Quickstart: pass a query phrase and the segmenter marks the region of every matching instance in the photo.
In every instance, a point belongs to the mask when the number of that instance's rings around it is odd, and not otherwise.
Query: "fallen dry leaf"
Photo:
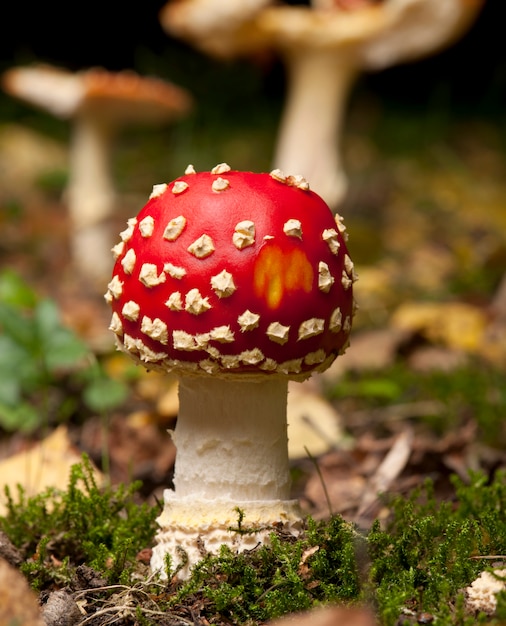
[[[334,383],[342,377],[347,371],[376,371],[391,366],[394,362],[399,349],[409,336],[409,332],[399,329],[389,327],[385,328],[357,332],[352,335],[350,346],[343,355],[339,356],[329,368],[319,376],[325,383],[330,384]]]
[[[11,492],[15,494],[17,485],[21,485],[28,497],[41,493],[49,487],[65,490],[68,485],[69,475],[72,465],[81,462],[82,458],[70,440],[66,426],[62,425],[55,429],[52,433],[29,450],[18,453],[1,461],[0,466],[0,516],[6,512],[4,490],[7,486]],[[99,484],[104,479],[98,470],[94,469],[95,477]]]
[[[326,518],[330,515],[340,514],[344,515],[356,511],[366,485],[366,479],[359,470],[359,461],[355,459],[351,453],[339,451],[331,453],[318,459],[318,471],[313,471],[307,480],[304,491],[304,497],[310,505],[312,517],[316,519]]]
[[[15,568],[8,564],[5,560],[0,558],[0,626],[45,626],[45,622],[42,618],[39,607],[37,595],[30,589],[27,581],[21,573]]]
[[[176,380],[171,380],[167,387],[166,391],[160,396],[156,405],[157,413],[166,420],[176,417],[178,413],[179,407],[178,385]]]
[[[449,373],[464,366],[468,361],[469,355],[460,350],[443,346],[429,345],[423,345],[412,351],[407,357],[407,362],[410,368],[418,372],[423,372],[440,371]]]
[[[486,312],[478,307],[461,302],[411,302],[399,306],[392,316],[391,323],[394,328],[424,335],[428,340],[434,343],[440,343],[449,347],[464,350],[470,352],[479,352],[480,346],[487,323]]]
[[[127,484],[134,480],[140,480],[147,484],[167,484],[175,457],[175,446],[166,430],[159,425],[160,414],[143,409],[124,415],[119,414],[111,417],[105,429],[101,419],[90,419],[82,426],[79,441],[82,448],[88,451],[93,458],[98,458],[106,449],[110,465],[110,479],[113,484],[122,483]]]
[[[341,427],[341,417],[335,408],[314,389],[312,384],[300,383],[290,383],[288,396],[287,409],[289,458],[293,459],[305,458],[309,455],[316,457],[330,450],[345,446],[349,440]]]
[[[319,607],[310,611],[286,616],[270,623],[271,626],[377,626],[378,623],[375,618],[373,613],[367,608],[355,607],[329,606]]]
[[[409,459],[411,453],[414,436],[412,429],[406,428],[398,435],[389,451],[371,478],[362,497],[357,515],[359,518],[368,515],[372,509],[374,509],[379,502],[379,496],[387,491],[394,480],[398,477],[405,467]]]

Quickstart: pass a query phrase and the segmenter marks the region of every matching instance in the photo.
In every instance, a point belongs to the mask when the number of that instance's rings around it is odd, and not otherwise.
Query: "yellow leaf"
[[[470,352],[479,352],[487,322],[485,314],[480,308],[469,304],[456,302],[446,303],[425,303],[420,302],[403,304],[393,314],[391,320],[392,326],[401,330],[420,333],[433,343],[443,344],[449,347]]]
[[[52,433],[29,450],[21,452],[5,459],[0,462],[0,516],[6,513],[4,489],[7,485],[13,495],[17,493],[17,484],[23,487],[28,497],[41,493],[48,487],[64,490],[68,487],[69,476],[72,465],[81,462],[82,458],[70,440],[66,426],[62,425],[55,429]],[[98,484],[103,483],[103,478],[97,468],[95,475]]]

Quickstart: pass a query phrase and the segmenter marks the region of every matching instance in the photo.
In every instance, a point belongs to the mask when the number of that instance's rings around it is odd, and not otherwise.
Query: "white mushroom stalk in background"
[[[454,42],[473,21],[485,0],[394,0],[349,2],[344,10],[341,3],[330,0],[313,0],[312,7],[282,5],[260,7],[252,19],[246,16],[241,25],[234,21],[221,23],[218,31],[213,20],[202,13],[198,29],[186,19],[184,8],[188,5],[200,4],[201,0],[179,0],[168,3],[161,14],[162,26],[172,35],[184,38],[207,53],[225,58],[254,53],[265,48],[277,51],[284,61],[287,72],[287,93],[273,158],[273,166],[284,171],[302,171],[314,190],[336,211],[343,199],[347,188],[347,178],[342,161],[341,139],[343,123],[351,89],[361,72],[380,70],[396,64],[415,60],[438,51]],[[210,8],[213,0],[207,0],[206,5]]]
[[[111,270],[110,250],[113,242],[108,222],[114,213],[117,194],[111,170],[111,151],[115,135],[121,127],[130,124],[160,124],[188,112],[191,106],[191,98],[185,90],[160,79],[142,77],[130,71],[113,73],[97,68],[75,73],[47,65],[35,65],[8,69],[2,77],[2,85],[6,92],[43,109],[58,117],[72,121],[69,163],[69,178],[66,196],[69,214],[72,259],[82,278],[87,279],[92,286],[102,284]]]
[[[324,371],[347,346],[354,312],[353,286],[356,276],[346,246],[346,230],[340,218],[334,218],[328,206],[300,176],[285,176],[279,169],[268,174],[233,171],[223,162],[210,171],[197,173],[191,166],[183,176],[168,184],[155,185],[148,203],[128,224],[114,250],[116,261],[105,298],[113,310],[111,324],[119,348],[144,367],[174,373],[179,377],[179,413],[173,437],[177,448],[173,490],[166,490],[152,562],[153,569],[165,574],[164,565],[168,554],[181,579],[188,576],[192,566],[208,552],[216,552],[223,543],[238,552],[267,541],[275,529],[296,535],[304,525],[298,503],[290,497],[290,477],[287,438],[287,381],[304,381],[314,372]],[[239,525],[254,532],[240,533]]]

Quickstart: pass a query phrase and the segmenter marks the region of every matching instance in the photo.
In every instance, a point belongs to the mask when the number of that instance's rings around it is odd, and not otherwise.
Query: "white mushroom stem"
[[[110,251],[113,243],[107,221],[113,214],[115,198],[115,190],[110,169],[111,130],[109,126],[90,115],[83,113],[77,117],[74,127],[70,151],[70,172],[67,193],[72,241],[72,252],[76,266],[81,270],[83,275],[94,281],[103,282],[105,276],[109,275],[112,269],[112,263]]]
[[[233,382],[229,380],[193,378],[187,377],[180,381],[179,397],[180,407],[174,437],[177,449],[174,481],[175,489],[164,492],[164,509],[158,520],[160,527],[151,565],[163,575],[166,554],[170,555],[174,567],[183,560],[180,554],[185,554],[188,562],[179,573],[180,578],[187,577],[192,566],[207,552],[216,552],[224,543],[238,552],[267,541],[276,524],[297,535],[302,524],[297,502],[289,499],[290,485],[286,422],[287,382],[273,379],[263,382]],[[240,510],[244,515],[243,528],[255,527],[257,532],[244,534],[230,529],[238,526]]]
[[[290,482],[288,459],[286,413],[287,399],[287,382],[276,380],[264,382],[233,382],[209,378],[182,378],[179,388],[180,407],[174,436],[177,452],[174,481],[176,495],[180,498],[196,498],[206,500],[248,501],[285,499],[289,498]]]
[[[274,159],[274,166],[288,173],[303,173],[313,190],[323,197],[335,211],[346,191],[347,183],[341,160],[341,129],[350,90],[357,73],[356,66],[350,56],[335,50],[306,48],[299,50],[291,50],[284,55],[288,74],[287,94]]]

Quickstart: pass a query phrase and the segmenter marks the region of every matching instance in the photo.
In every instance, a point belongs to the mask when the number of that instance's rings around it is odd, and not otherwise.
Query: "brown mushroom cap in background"
[[[111,72],[101,68],[93,68],[74,73],[70,71],[45,64],[36,64],[29,66],[12,68],[3,73],[2,80],[2,88],[10,95],[21,99],[62,118],[69,118],[81,112],[92,112],[113,123],[159,123],[187,113],[192,105],[192,98],[186,90],[168,81],[153,77],[144,77],[130,70]]]

